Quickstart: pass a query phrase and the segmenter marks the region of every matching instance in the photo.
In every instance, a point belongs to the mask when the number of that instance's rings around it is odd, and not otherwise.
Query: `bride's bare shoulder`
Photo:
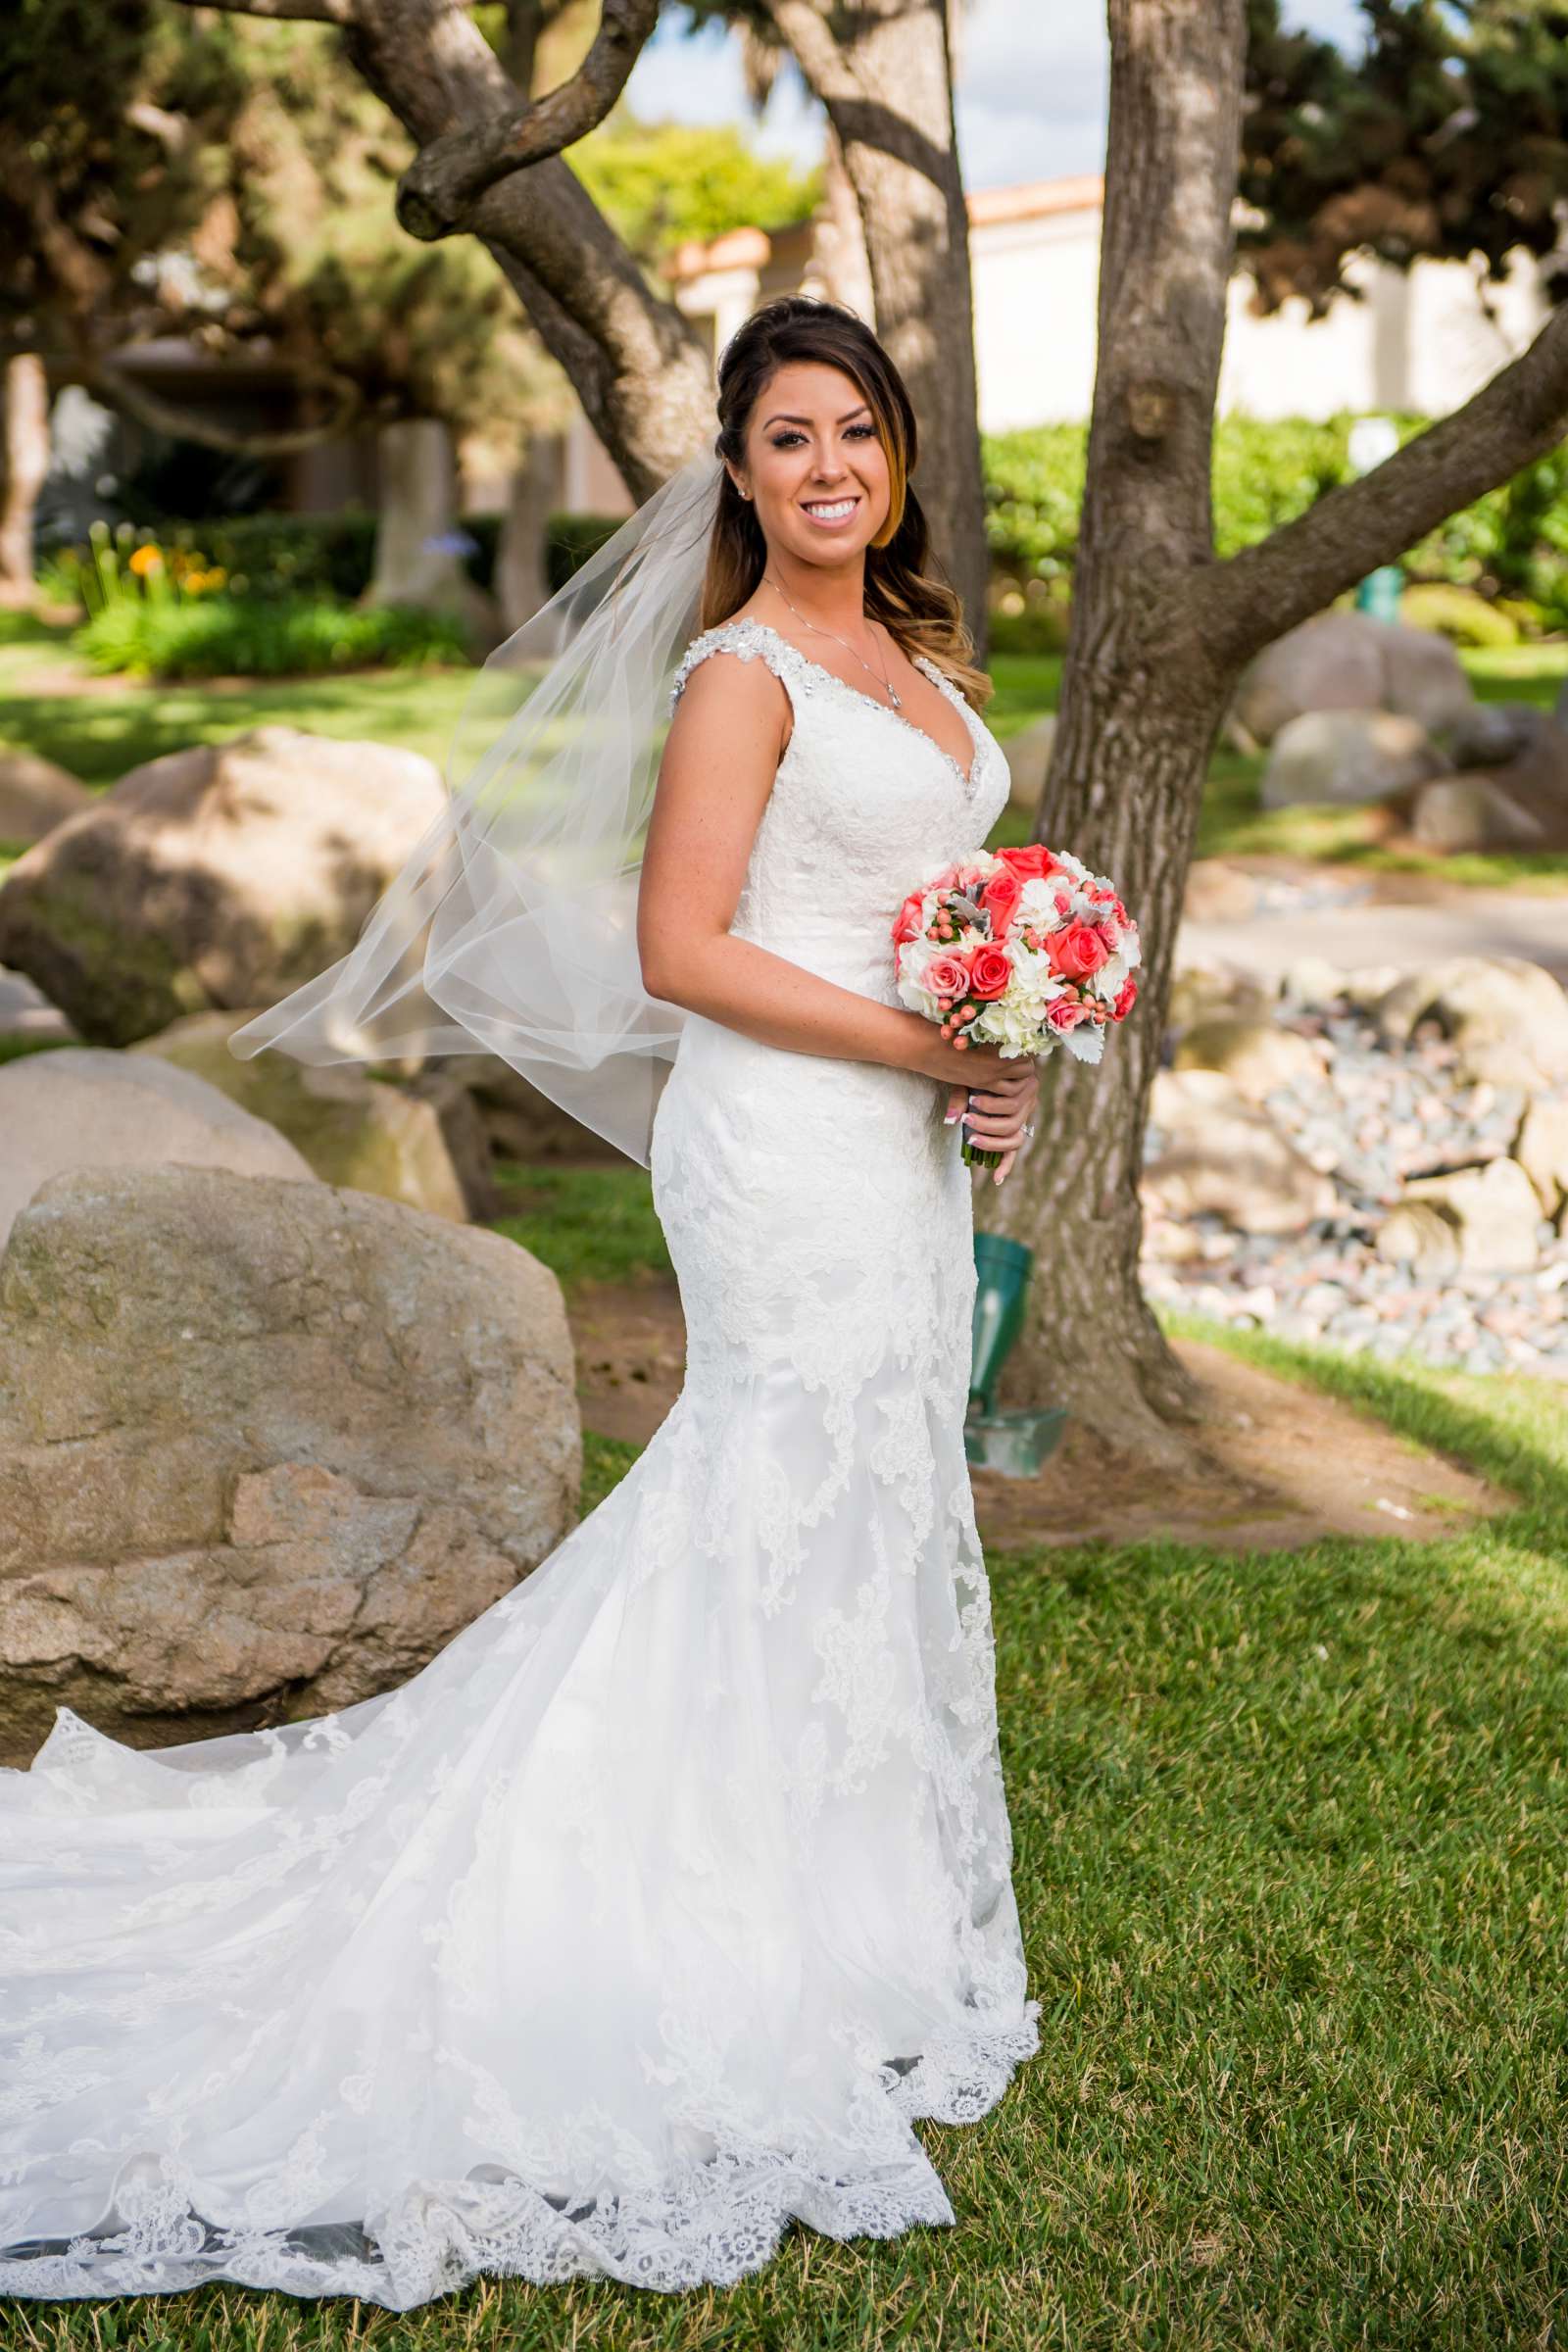
[[[766,737],[782,752],[789,740],[794,715],[784,682],[792,647],[743,611],[698,635],[688,646],[670,682],[670,712],[689,699],[695,717],[705,724],[743,727]]]

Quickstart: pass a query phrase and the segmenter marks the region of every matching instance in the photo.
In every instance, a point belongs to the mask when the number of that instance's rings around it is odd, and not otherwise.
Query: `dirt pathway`
[[[1328,1396],[1252,1367],[1221,1350],[1179,1340],[1175,1350],[1204,1386],[1213,1407],[1205,1431],[1207,1472],[1185,1483],[1152,1479],[1147,1467],[1116,1456],[1085,1432],[1074,1428],[1037,1479],[1018,1480],[977,1470],[973,1485],[982,1535],[989,1548],[1167,1540],[1224,1550],[1292,1549],[1330,1536],[1392,1537],[1427,1541],[1458,1532],[1476,1517],[1505,1509],[1509,1499],[1467,1471]],[[582,1285],[570,1308],[584,1427],[606,1436],[646,1444],[679,1392],[684,1364],[684,1325],[673,1280],[652,1280],[642,1285]]]

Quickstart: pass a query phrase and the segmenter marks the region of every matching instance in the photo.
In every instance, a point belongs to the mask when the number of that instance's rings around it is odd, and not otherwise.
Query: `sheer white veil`
[[[272,1046],[305,1062],[386,1061],[477,1051],[495,1054],[577,1119],[646,1166],[655,1109],[681,1030],[682,1009],[650,997],[642,984],[635,933],[637,884],[676,664],[694,632],[723,463],[706,453],[679,469],[486,662],[460,718],[447,766],[448,803],[369,915],[349,956],[234,1032],[230,1049],[244,1058]]]

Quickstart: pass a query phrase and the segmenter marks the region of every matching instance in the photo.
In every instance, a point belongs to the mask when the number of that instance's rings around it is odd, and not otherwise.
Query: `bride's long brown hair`
[[[978,711],[991,700],[993,685],[974,660],[974,645],[956,592],[932,570],[927,521],[910,481],[917,458],[917,424],[900,370],[868,327],[849,309],[798,293],[773,299],[754,313],[727,343],[719,365],[715,456],[744,470],[746,432],[756,407],[779,368],[794,362],[817,363],[836,368],[855,382],[869,406],[888,464],[891,496],[888,516],[865,552],[864,608],[867,615],[883,623],[906,655],[923,654],[941,668]],[[726,470],[721,478],[700,607],[699,625],[704,631],[728,618],[751,597],[762,577],[767,548],[757,514]]]

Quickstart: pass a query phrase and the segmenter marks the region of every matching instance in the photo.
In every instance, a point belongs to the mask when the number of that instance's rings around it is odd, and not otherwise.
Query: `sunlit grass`
[[[494,1228],[522,1245],[555,1272],[567,1292],[580,1281],[630,1282],[672,1270],[665,1240],[653,1206],[651,1180],[646,1170],[628,1161],[590,1167],[507,1163],[498,1170],[505,1212]]]
[[[13,2305],[11,2343],[77,2352],[293,2352],[369,2342],[389,2352],[1038,2352],[1457,2351],[1555,2343],[1568,2283],[1562,2116],[1568,2084],[1568,1422],[1560,1390],[1421,1372],[1209,1331],[1206,1335],[1382,1414],[1414,1441],[1444,1446],[1521,1494],[1509,1515],[1442,1544],[1332,1541],[1293,1554],[1217,1557],[1169,1544],[999,1555],[993,1565],[1004,1762],[1032,1987],[1043,2003],[1042,2049],[992,2116],[969,2131],[921,2126],[958,2215],[956,2230],[837,2245],[795,2230],[772,2266],[731,2290],[666,2298],[596,2282],[545,2289],[488,2280],[410,2315],[212,2286],[191,2295],[85,2306]],[[599,1443],[589,1450],[598,1493],[635,1453]]]

